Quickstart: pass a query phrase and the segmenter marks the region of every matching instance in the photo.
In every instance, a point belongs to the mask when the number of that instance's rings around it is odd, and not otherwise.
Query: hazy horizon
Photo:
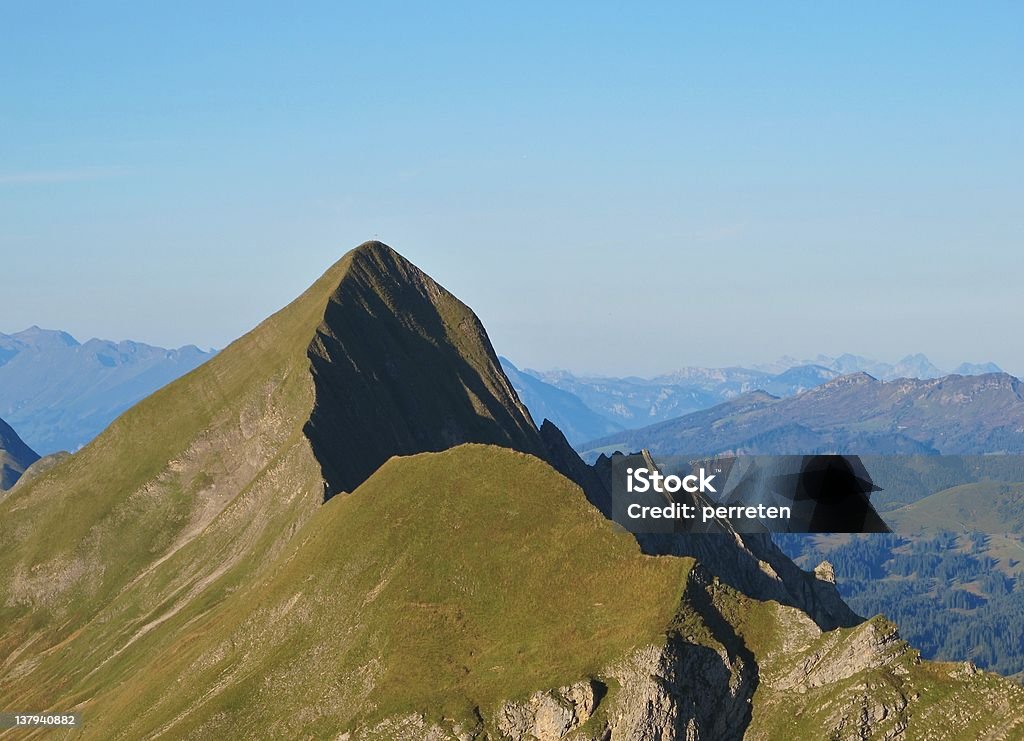
[[[1022,240],[1024,90],[1019,84],[1024,6],[1006,2],[962,9],[888,4],[786,8],[758,5],[625,8],[587,4],[494,6],[451,4],[423,7],[305,5],[299,12],[256,3],[244,13],[185,2],[171,7],[10,7],[0,10],[2,77],[0,164],[0,323],[7,334],[35,324],[86,337],[126,338],[161,346],[223,347],[294,298],[347,250],[372,237],[388,242],[475,309],[499,352],[523,367],[618,375],[652,375],[684,366],[724,367],[851,352],[890,362],[921,351],[942,369],[990,359],[1012,374],[1024,371],[1024,348],[1014,341],[1021,323]]]
[[[752,370],[777,364],[785,360],[796,360],[809,365],[818,364],[820,354],[835,359],[843,355],[853,355],[869,361],[887,364],[894,364],[918,354],[909,353],[897,358],[878,358],[861,353],[844,351],[831,354],[822,353],[807,357],[798,357],[781,355],[770,358],[731,363],[724,365],[712,365],[697,363],[684,364],[644,373],[627,370],[618,374],[584,368],[572,368],[557,364],[538,366],[525,365],[508,356],[499,347],[495,347],[496,354],[510,361],[520,369],[541,372],[567,372],[580,377],[655,377],[686,368],[743,368]],[[19,330],[0,330],[0,335],[13,336],[34,329],[55,332],[64,332],[70,335],[80,344],[95,341],[118,343],[128,341],[173,350],[194,347],[205,353],[217,353],[230,343],[220,347],[199,345],[195,343],[186,343],[182,345],[166,345],[132,337],[98,337],[94,335],[80,335],[58,327],[41,327],[33,325]],[[966,359],[949,366],[937,365],[944,372],[949,373],[963,363],[982,364],[994,361],[1002,371],[1018,377],[1022,375],[991,359]],[[933,358],[922,353],[933,363]]]

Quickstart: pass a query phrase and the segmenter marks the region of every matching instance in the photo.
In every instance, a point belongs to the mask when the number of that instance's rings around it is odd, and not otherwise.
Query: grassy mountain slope
[[[944,531],[957,531],[989,533],[1024,533],[1024,483],[981,482],[962,485],[941,491],[887,513],[887,519],[897,531],[907,533],[934,533]]]
[[[382,462],[396,452],[410,452],[410,440],[425,449],[439,449],[475,436],[528,448],[540,440],[512,392],[495,399],[489,392],[503,393],[501,370],[480,325],[464,306],[382,244],[370,242],[345,256],[302,296],[195,371],[138,404],[80,452],[9,494],[0,506],[0,695],[8,692],[7,683],[31,675],[11,697],[31,705],[36,692],[76,683],[177,615],[198,616],[259,573],[322,502],[331,471],[344,466],[346,454]],[[316,409],[346,405],[345,389],[336,387],[326,400],[321,380],[331,372],[309,359],[329,337],[332,349],[372,342],[360,308],[391,299],[368,277],[375,267],[382,271],[404,270],[422,300],[394,304],[393,319],[384,322],[391,347],[403,342],[423,353],[422,323],[440,324],[459,347],[459,371],[432,390],[449,404],[431,439],[429,420],[408,415],[390,438],[379,432],[354,451],[330,449],[318,461],[313,445],[330,448],[331,441],[317,425]],[[390,355],[364,356],[360,372],[380,379],[394,370]],[[371,432],[375,409],[362,421]],[[350,308],[339,314],[338,297]]]
[[[259,585],[228,600],[212,621],[190,631],[185,617],[175,620],[176,640],[150,644],[135,653],[146,658],[120,687],[107,680],[91,711],[97,730],[116,728],[133,738],[162,728],[179,734],[293,737],[304,734],[324,735],[352,725],[371,725],[388,717],[429,708],[438,722],[443,716],[471,721],[477,708],[491,716],[504,700],[580,680],[634,648],[659,641],[678,603],[688,560],[642,557],[631,537],[614,531],[573,485],[536,458],[496,447],[464,446],[445,452],[390,460],[351,496],[334,498],[317,512]]]
[[[709,738],[877,738],[904,727],[908,738],[979,737],[995,729],[1020,729],[1024,716],[1024,688],[964,666],[922,664],[884,619],[824,633],[800,610],[744,597],[685,558],[642,556],[633,539],[600,516],[576,487],[533,456],[489,446],[467,445],[444,452],[392,459],[350,496],[336,497],[319,508],[259,577],[240,585],[211,612],[202,601],[171,617],[126,650],[70,682],[51,681],[40,692],[38,668],[6,687],[12,697],[31,681],[33,702],[46,707],[80,707],[86,720],[82,738],[270,738],[329,737],[421,739],[437,737],[544,738],[553,726],[577,739],[685,738],[688,731]],[[41,660],[48,673],[89,659],[63,647]]]
[[[83,450],[10,495],[2,504],[0,531],[0,657],[0,693],[11,707],[50,707],[48,697],[70,697],[73,708],[85,702],[109,682],[116,683],[132,672],[132,647],[160,635],[160,627],[175,617],[197,618],[255,576],[322,501],[322,474],[301,430],[315,399],[305,352],[327,300],[347,266],[337,266],[303,296],[199,369],[137,405]]]
[[[39,455],[26,445],[12,428],[4,421],[0,419],[0,493],[12,487],[28,467],[39,459]]]

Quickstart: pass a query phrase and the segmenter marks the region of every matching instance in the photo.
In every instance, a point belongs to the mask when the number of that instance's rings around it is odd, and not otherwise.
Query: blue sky
[[[1022,320],[1024,164],[1024,6],[1019,3],[667,3],[663,4],[527,3],[404,4],[276,3],[36,3],[0,5],[0,332],[35,324],[66,329],[75,335],[221,347],[298,294],[347,249],[373,236],[390,243],[477,309],[499,351],[524,366],[616,373],[653,373],[685,365],[725,365],[849,351],[891,360],[922,351],[941,366],[988,359],[1023,373]]]

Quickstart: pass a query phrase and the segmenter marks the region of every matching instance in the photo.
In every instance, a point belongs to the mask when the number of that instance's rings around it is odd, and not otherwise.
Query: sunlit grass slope
[[[160,728],[176,736],[287,737],[326,736],[388,716],[421,710],[471,723],[478,707],[489,718],[504,700],[589,677],[638,646],[662,642],[680,601],[690,559],[642,557],[630,535],[618,531],[595,510],[577,487],[532,456],[492,446],[468,445],[442,453],[392,459],[351,496],[332,498],[304,527],[257,588],[230,598],[213,617],[197,625],[177,620],[176,637],[157,650],[139,652],[130,672],[107,676],[90,710],[85,738],[142,737]]]
[[[357,483],[393,454],[443,449],[463,441],[497,442],[532,450],[538,434],[502,373],[484,330],[470,309],[387,246],[372,241],[350,252],[299,298],[199,368],[138,404],[83,450],[0,501],[0,691],[18,707],[50,707],[57,698],[82,702],[131,672],[136,647],[165,643],[175,622],[199,619],[235,590],[247,589],[323,502],[326,476],[334,469],[349,472],[346,483]],[[344,434],[331,434],[342,410],[346,411]]]

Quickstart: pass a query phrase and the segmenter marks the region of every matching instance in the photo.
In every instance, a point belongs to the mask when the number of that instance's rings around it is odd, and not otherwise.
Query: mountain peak
[[[482,325],[471,309],[393,249],[378,241],[364,243],[342,258],[347,267],[327,301],[308,349],[316,400],[304,430],[323,469],[328,498],[341,491],[352,491],[391,456],[445,449],[464,442],[491,443],[532,453],[543,449],[538,433],[504,373]]]
[[[858,371],[839,376],[830,380],[818,387],[823,390],[825,389],[853,385],[861,385],[879,382],[877,378],[864,371]]]
[[[80,344],[73,336],[64,331],[45,329],[35,325],[9,336],[27,345],[35,347],[56,346],[75,347]]]
[[[377,240],[370,240],[362,243],[348,252],[342,260],[349,259],[353,265],[359,265],[367,269],[372,269],[383,273],[397,271],[397,275],[425,275],[420,269],[402,255],[387,244]]]
[[[956,367],[952,372],[953,375],[971,376],[976,375],[983,375],[993,373],[1001,373],[1004,371],[995,363],[990,361],[983,363],[975,363],[965,362]]]
[[[384,254],[398,257],[404,260],[398,252],[384,242],[375,239],[365,241],[354,248],[350,250],[350,254],[370,254],[379,255]]]

